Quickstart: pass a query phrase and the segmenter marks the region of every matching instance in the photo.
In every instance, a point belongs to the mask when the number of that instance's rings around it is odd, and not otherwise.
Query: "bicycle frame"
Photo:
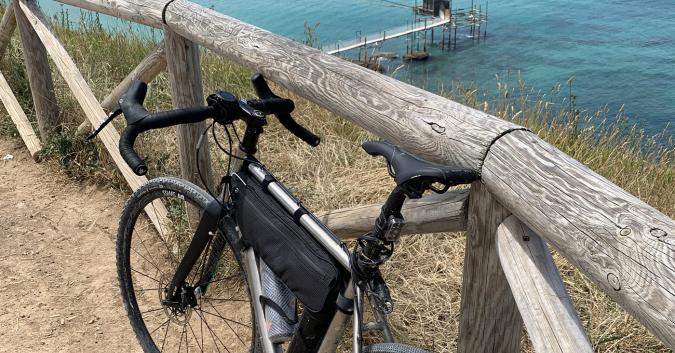
[[[334,353],[347,324],[347,320],[352,316],[353,321],[353,353],[361,353],[361,324],[362,296],[359,288],[354,285],[352,278],[348,278],[348,283],[342,294],[344,298],[353,301],[353,313],[349,314],[337,310],[319,347],[319,353]],[[246,269],[248,282],[262,346],[265,353],[279,353],[279,346],[273,344],[268,337],[263,305],[258,299],[262,294],[262,285],[257,257],[253,249],[248,248],[243,252],[243,262]],[[172,280],[171,291],[175,290],[179,283],[183,283],[189,271],[194,265],[210,239],[208,229],[212,229],[222,215],[219,210],[213,209],[203,215],[198,226],[195,235]],[[351,274],[350,253],[344,249],[333,234],[310,212],[299,217],[299,224],[308,231],[347,272]],[[286,209],[290,216],[301,207],[298,200],[279,182],[275,180],[267,185],[269,193]],[[262,167],[251,163],[247,165],[248,172],[261,182],[271,173]],[[239,170],[242,165],[241,159],[234,159],[231,166],[232,170]],[[226,200],[229,192],[225,187],[220,197]],[[239,150],[237,154],[247,153]],[[213,206],[218,204],[214,199]]]

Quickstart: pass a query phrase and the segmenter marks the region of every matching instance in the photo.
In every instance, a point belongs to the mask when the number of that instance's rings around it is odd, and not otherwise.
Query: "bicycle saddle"
[[[397,185],[401,186],[412,181],[418,181],[422,183],[428,184],[427,187],[434,183],[440,183],[446,186],[445,191],[448,187],[463,184],[469,183],[478,179],[478,173],[472,170],[451,167],[426,161],[407,152],[395,145],[382,141],[370,141],[363,144],[362,147],[368,154],[375,156],[383,156],[387,161],[390,173],[394,178]],[[436,188],[431,190],[439,192]]]

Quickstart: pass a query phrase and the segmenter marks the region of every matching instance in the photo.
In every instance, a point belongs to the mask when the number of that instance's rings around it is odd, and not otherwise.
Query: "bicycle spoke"
[[[231,279],[238,276],[238,274],[234,274],[223,278],[218,279],[207,282],[207,284],[209,284],[226,280]]]
[[[142,288],[140,289],[134,289],[135,292],[139,292],[152,291],[158,290],[160,288]]]
[[[159,221],[159,230],[160,236],[162,239],[166,239],[166,237],[163,230],[164,229],[163,224],[160,219]],[[156,210],[155,206],[155,202],[162,202],[159,200],[154,200],[150,203],[153,209],[154,214],[159,214]]]
[[[139,238],[142,240],[138,241],[141,243],[150,257],[152,257],[150,252],[145,245],[146,240],[145,237],[141,236],[141,234],[147,233],[148,228],[149,230],[149,225],[147,224],[146,223],[143,227],[139,228],[135,228],[134,230]]]
[[[202,347],[204,346],[203,324],[204,324],[202,320],[200,320],[200,332]]]
[[[219,301],[223,301],[240,302],[250,302],[249,300],[243,299],[222,298],[203,297],[201,298],[205,300]]]
[[[204,352],[203,347],[203,340],[202,343],[201,347],[197,338],[193,328],[192,327],[189,321],[187,321],[187,324],[190,329],[191,332],[195,340],[195,342],[199,348],[201,352]]]
[[[232,320],[210,312],[206,311],[202,309],[199,309],[200,312],[208,314],[221,319],[227,321],[238,324],[245,327],[250,328],[251,328],[251,326],[244,324],[235,320]]]
[[[146,239],[145,239],[142,237],[140,242],[143,247],[151,258],[152,258],[150,251],[146,245]],[[169,254],[167,254],[169,257],[170,258],[171,256],[170,252]],[[173,261],[173,259],[170,259],[171,260],[169,261]]]
[[[131,271],[135,272],[154,281],[158,283],[160,283],[160,281],[146,274],[132,268]]]
[[[145,244],[149,241],[146,237],[145,237],[140,234],[146,234],[149,232],[153,232],[149,234],[154,234],[153,238],[156,237],[159,242],[163,244],[166,249],[169,260],[172,264],[172,268],[173,267],[177,266],[178,262],[174,257],[166,242],[165,238],[156,232],[155,233],[155,228],[150,225],[152,224],[147,224],[139,229],[135,229],[135,234],[140,238],[140,242],[142,246],[146,249],[146,252],[151,253]]]
[[[170,322],[170,319],[167,319],[166,321],[153,330],[149,333],[151,335],[166,324]]]
[[[160,352],[162,352],[165,344],[166,342],[167,336],[169,331],[171,327],[171,325],[169,324],[166,329],[164,337],[162,341],[162,346],[161,344]]]
[[[225,321],[226,324],[235,335],[239,339],[241,343],[245,345],[245,342],[243,341],[239,335],[232,327],[229,323],[228,321]],[[222,316],[218,310],[210,303],[209,303],[216,312],[216,313],[222,317]]]
[[[160,307],[155,309],[151,309],[141,312],[141,314],[143,314],[153,312],[160,311],[158,310],[163,310],[164,308],[162,307]]]
[[[131,250],[137,254],[140,257],[144,260],[152,265],[159,272],[163,274],[162,272],[156,264],[146,258],[142,255],[136,250],[132,248]]]
[[[179,341],[178,352],[182,351],[181,350],[183,340],[183,336],[185,332],[185,325],[183,325],[183,332],[182,330],[181,335]]]
[[[216,341],[216,338],[227,351],[229,353],[230,353],[228,349],[227,348],[218,337],[216,337],[213,331],[210,327],[204,316],[200,313],[198,313],[202,321],[206,326],[210,334],[215,346],[219,353],[220,352],[221,352]],[[197,310],[200,311],[201,313],[201,310]]]
[[[165,233],[164,228],[165,230],[166,226],[163,222],[160,222],[160,231],[158,235],[159,239],[164,245],[166,249],[170,259],[172,260],[173,264],[177,266],[179,262],[177,258],[175,258],[173,253],[169,246],[168,242],[171,240]],[[151,204],[153,208],[154,211],[155,208],[155,202],[162,202],[158,200],[154,200]]]
[[[212,239],[209,239],[209,240],[203,252],[202,257],[202,261],[200,267],[197,268],[201,271],[194,271],[192,278],[190,281],[191,283],[195,283],[195,279],[197,276],[197,272],[201,272],[199,274],[199,279],[203,278],[204,270],[205,270],[205,266],[209,252],[210,249],[212,245]]]

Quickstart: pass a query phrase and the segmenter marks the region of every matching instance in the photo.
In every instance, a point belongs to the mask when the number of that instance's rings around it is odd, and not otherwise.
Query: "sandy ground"
[[[2,278],[0,285],[0,352],[134,352],[140,350],[129,324],[120,298],[115,268],[115,235],[120,212],[124,201],[122,196],[114,192],[77,184],[44,165],[33,162],[21,141],[4,138],[0,140],[0,158],[12,153],[14,160],[0,162],[0,274]]]

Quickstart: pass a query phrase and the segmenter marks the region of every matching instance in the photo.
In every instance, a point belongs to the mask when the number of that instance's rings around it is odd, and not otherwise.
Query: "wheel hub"
[[[159,298],[165,314],[171,321],[181,325],[186,323],[189,319],[193,309],[198,305],[198,295],[200,291],[184,283],[179,289],[179,298],[169,298],[169,292],[170,277],[162,276],[159,287]]]

